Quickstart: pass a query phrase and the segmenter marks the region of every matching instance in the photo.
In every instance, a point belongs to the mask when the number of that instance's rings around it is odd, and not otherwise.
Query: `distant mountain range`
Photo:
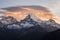
[[[40,22],[38,22],[32,19],[30,15],[29,15],[23,20],[22,20],[19,22],[15,19],[14,18],[9,16],[10,17],[4,17],[0,20],[0,24],[1,23],[3,27],[6,26],[7,29],[17,29],[28,28],[39,25],[39,27],[43,28],[45,31],[49,32],[54,31],[60,28],[60,24],[58,24],[53,20],[51,19],[47,21],[44,21],[40,20]],[[3,26],[3,25],[4,25],[4,26]]]

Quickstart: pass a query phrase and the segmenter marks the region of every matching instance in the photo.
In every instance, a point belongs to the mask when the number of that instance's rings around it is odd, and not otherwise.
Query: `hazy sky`
[[[6,7],[13,6],[26,5],[41,5],[46,7],[51,8],[52,12],[59,16],[60,16],[60,0],[0,0],[0,8]]]

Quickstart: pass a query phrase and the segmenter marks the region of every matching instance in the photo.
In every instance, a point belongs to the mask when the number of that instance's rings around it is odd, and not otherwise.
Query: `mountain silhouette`
[[[53,20],[51,19],[47,21],[44,21],[40,20],[40,22],[38,22],[34,20],[33,21],[33,17],[32,19],[30,15],[29,15],[23,20],[22,20],[19,22],[15,19],[14,18],[9,16],[7,17],[3,17],[0,21],[1,25],[5,25],[7,27],[5,28],[12,29],[18,29],[25,28],[29,28],[33,26],[40,25],[41,27],[42,28],[48,32],[54,31],[60,28],[60,24],[58,24]]]
[[[3,27],[0,27],[0,38],[1,40],[24,40],[25,39],[29,40],[29,39],[31,40],[30,38],[34,37],[33,39],[35,38],[38,39],[36,38],[38,36],[39,33],[41,36],[40,37],[42,37],[46,31],[41,26],[37,24],[37,22],[36,22],[30,18],[30,15],[28,15],[28,17],[26,17],[26,19],[23,20],[21,22],[16,22],[11,24],[3,24],[3,23],[0,23],[0,25],[3,25]],[[33,34],[36,35],[36,37],[32,36]],[[27,22],[29,25],[26,25]],[[27,39],[27,38],[29,38],[29,39]],[[29,26],[32,25],[32,26]],[[25,38],[26,35],[26,38]],[[27,37],[30,36],[30,37]],[[6,20],[4,19],[6,21]],[[40,33],[40,32],[42,32]],[[31,22],[30,21],[31,21]],[[22,25],[21,24],[22,24]],[[35,24],[36,24],[36,25]],[[26,26],[25,26],[26,25]],[[34,33],[35,33],[35,34]],[[37,35],[36,34],[37,34]],[[41,39],[42,39],[42,38]]]

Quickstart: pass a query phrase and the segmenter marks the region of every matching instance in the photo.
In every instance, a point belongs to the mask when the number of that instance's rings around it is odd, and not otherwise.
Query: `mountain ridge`
[[[7,29],[22,29],[22,28],[30,28],[34,26],[38,26],[39,25],[39,27],[43,28],[45,30],[48,32],[54,31],[58,29],[60,29],[60,24],[57,24],[55,21],[51,19],[49,21],[42,21],[41,19],[40,22],[37,22],[37,21],[33,20],[29,14],[24,20],[22,20],[19,22],[17,21],[13,18],[13,20],[10,20],[12,18],[8,17],[9,20],[6,19],[6,17],[4,18],[5,19],[0,21],[0,23],[2,23],[2,25],[5,25]],[[6,21],[4,22],[4,21]],[[6,24],[5,23],[6,22]],[[5,27],[3,26],[3,27]],[[10,18],[10,19],[9,18]]]

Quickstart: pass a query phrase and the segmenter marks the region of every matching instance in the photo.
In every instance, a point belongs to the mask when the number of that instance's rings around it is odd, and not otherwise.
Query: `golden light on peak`
[[[24,9],[17,12],[7,12],[3,15],[7,16],[11,16],[17,20],[18,21],[20,21],[24,19],[30,14],[37,18],[36,20],[39,19],[39,20],[48,21],[49,19],[53,19],[54,20],[58,23],[60,24],[60,19],[54,15],[48,12],[46,12],[42,10],[38,10],[30,8],[21,8]]]

